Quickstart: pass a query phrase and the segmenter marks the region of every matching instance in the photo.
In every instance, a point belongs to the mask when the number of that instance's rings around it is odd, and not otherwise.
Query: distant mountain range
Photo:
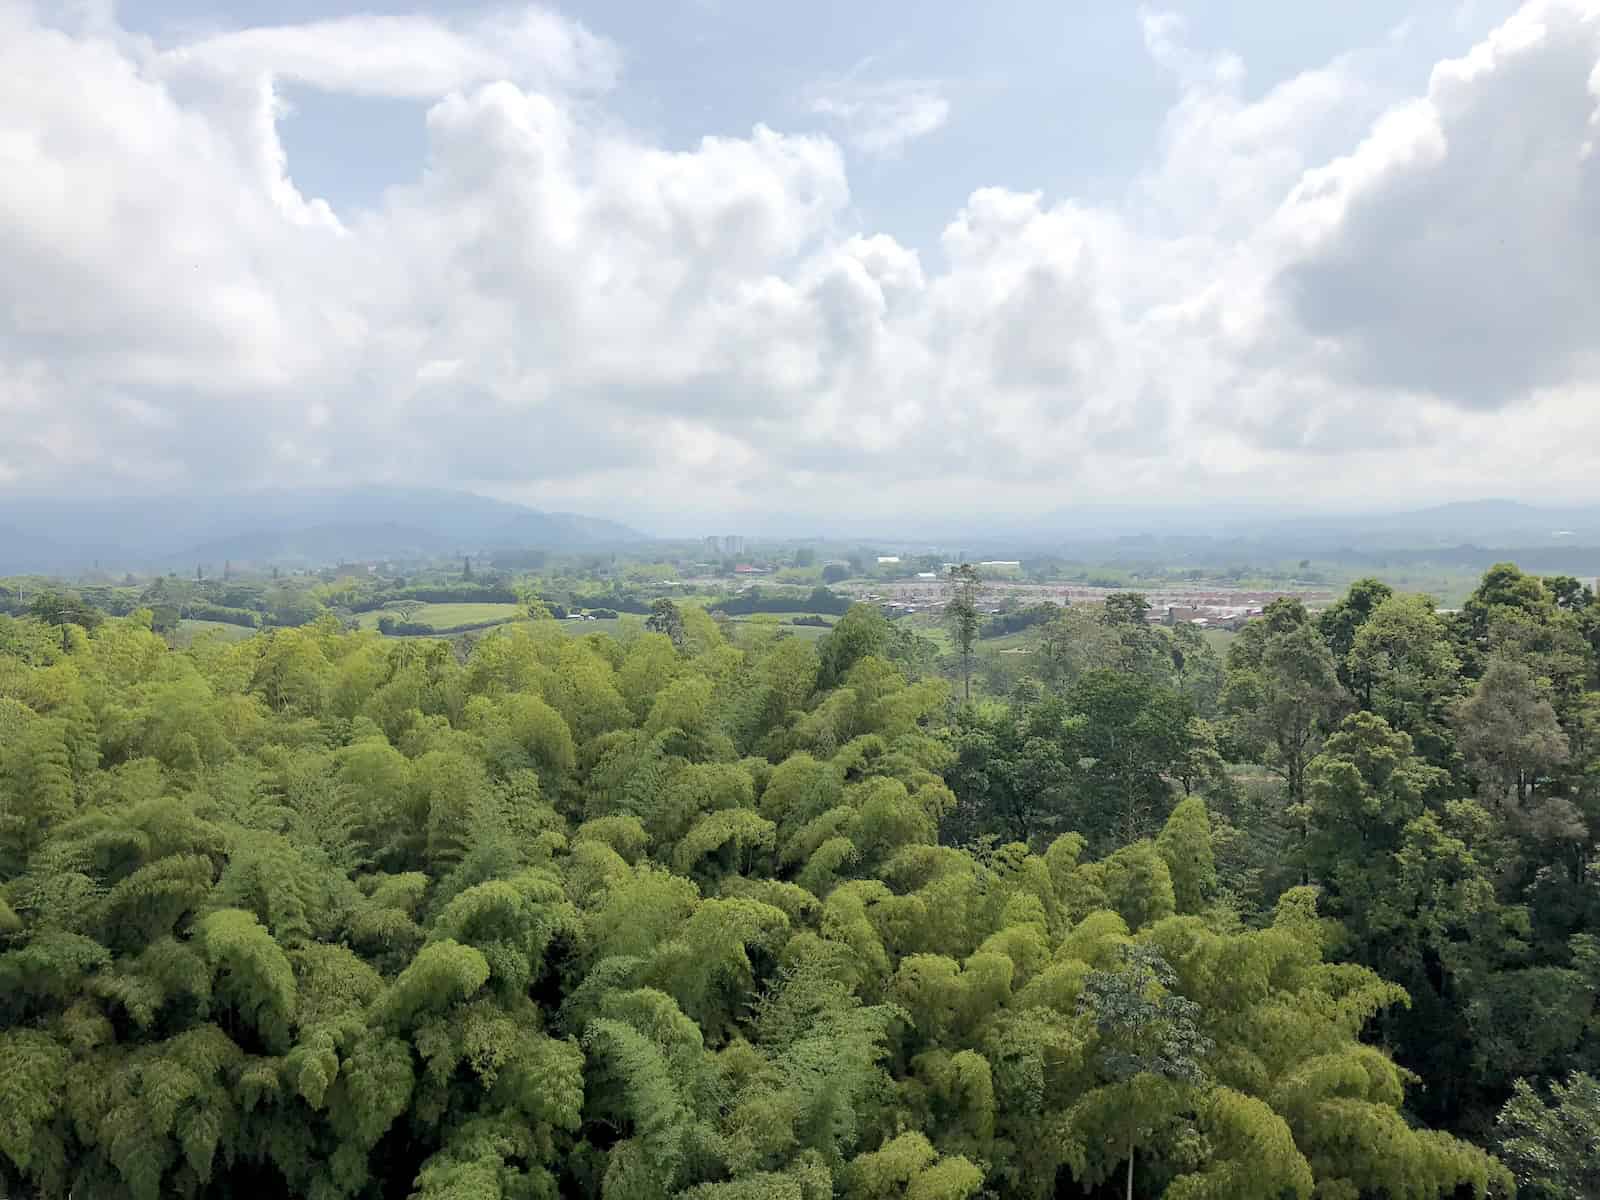
[[[1544,507],[1497,499],[1450,503],[1414,510],[1345,514],[1272,506],[1214,503],[1200,498],[1193,504],[1181,506],[1069,506],[1026,525],[1031,536],[1076,541],[1133,537],[1195,536],[1227,540],[1298,543],[1313,549],[1347,545],[1416,548],[1473,545],[1486,547],[1555,544],[1561,541],[1600,543],[1600,506]]]
[[[1034,514],[971,514],[906,513],[897,518],[868,515],[830,519],[811,514],[774,512],[740,519],[747,533],[759,536],[859,541],[862,545],[897,546],[929,545],[948,548],[1047,551],[1069,547],[1102,547],[1129,539],[1150,540],[1194,539],[1209,545],[1220,543],[1294,548],[1313,553],[1342,548],[1516,547],[1570,544],[1600,545],[1600,505],[1545,507],[1497,499],[1450,503],[1413,510],[1341,512],[1290,503],[1270,504],[1217,500],[1198,493],[1189,503],[1076,503]]]
[[[98,564],[103,571],[220,569],[222,564],[295,567],[380,559],[406,560],[520,549],[572,550],[612,548],[651,541],[647,535],[612,521],[568,513],[550,513],[463,492],[379,487],[328,490],[277,490],[185,497],[103,499],[0,497],[0,575],[31,571],[72,574]],[[939,547],[990,558],[1049,553],[1086,561],[1262,564],[1307,558],[1375,566],[1427,563],[1479,568],[1507,558],[1535,571],[1600,575],[1600,506],[1541,507],[1504,500],[1471,501],[1400,512],[1347,514],[1199,500],[1185,505],[1075,505],[1034,517],[910,518],[903,522],[865,518],[838,521],[800,516],[752,520],[776,536],[816,535],[890,547]]]
[[[1365,546],[1379,545],[1410,548],[1473,546],[1488,548],[1600,543],[1600,506],[1536,506],[1503,500],[1484,500],[1446,504],[1414,511],[1351,517],[1302,517],[1267,525],[1262,532],[1269,535],[1291,533],[1325,542],[1356,541]]]
[[[643,534],[614,522],[570,513],[550,513],[462,492],[393,488],[296,491],[280,490],[187,497],[101,499],[0,497],[0,574],[23,572],[75,572],[98,563],[105,570],[218,567],[223,563],[304,566],[377,558],[420,558],[518,548],[564,550],[607,547],[649,540]]]
[[[975,558],[1059,557],[1082,562],[1208,566],[1281,564],[1307,558],[1365,569],[1425,564],[1480,569],[1507,559],[1536,572],[1600,576],[1600,505],[1544,507],[1497,499],[1450,503],[1414,510],[1356,513],[1320,512],[1291,504],[1269,505],[1213,500],[1199,495],[1189,504],[1076,504],[1033,516],[976,515],[962,519],[917,514],[899,522],[865,516],[833,523],[796,515],[779,515],[758,524],[772,533],[811,534],[821,525],[829,539],[848,540],[885,552],[965,554]]]

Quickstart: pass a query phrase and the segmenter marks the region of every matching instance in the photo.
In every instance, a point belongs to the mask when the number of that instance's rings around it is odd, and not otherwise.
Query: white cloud
[[[227,33],[180,45],[157,56],[152,67],[163,76],[194,71],[227,78],[271,76],[334,91],[373,96],[432,98],[486,81],[503,80],[547,88],[592,90],[611,87],[620,71],[620,57],[614,45],[554,12],[537,8],[491,10],[466,21],[448,22],[422,15],[359,15],[290,26],[262,27]]]
[[[1054,506],[1071,497],[1193,493],[1402,500],[1431,489],[1503,490],[1506,455],[1539,467],[1538,486],[1593,491],[1591,455],[1600,427],[1593,368],[1600,324],[1596,127],[1600,2],[1535,2],[1462,60],[1438,65],[1423,95],[1397,94],[1378,51],[1348,55],[1252,96],[1236,59],[1194,53],[1174,21],[1145,13],[1148,48],[1181,85],[1155,159],[1115,209],[993,186],[972,193],[930,256],[853,223],[845,158],[833,140],[766,129],[668,151],[621,129],[592,99],[615,78],[620,51],[543,10],[468,26],[405,17],[376,57],[357,52],[380,31],[365,18],[223,35],[159,52],[104,21],[64,31],[6,6],[0,13],[0,444],[0,484],[21,489],[384,479],[486,486],[567,508],[921,512]],[[280,79],[331,89],[427,97],[428,166],[372,209],[342,218],[298,188],[276,132]],[[847,140],[881,151],[939,120],[867,90],[834,101]]]
[[[944,126],[952,109],[941,84],[931,81],[909,79],[867,81],[851,76],[813,86],[806,104],[810,112],[827,118],[841,129],[847,143],[862,153],[874,156],[898,155],[910,142],[934,133]]]
[[[1226,235],[1233,239],[1246,237],[1263,223],[1304,170],[1349,146],[1396,96],[1379,83],[1382,61],[1396,53],[1394,46],[1340,56],[1324,66],[1292,76],[1253,99],[1246,98],[1246,66],[1234,54],[1199,54],[1184,44],[1185,24],[1175,15],[1142,9],[1140,15],[1147,50],[1181,85],[1180,97],[1165,119],[1158,161],[1138,182],[1132,213],[1166,236]]]
[[[1600,162],[1589,151],[1598,109],[1592,80],[1600,50],[1600,4],[1552,2],[1529,4],[1464,58],[1435,68],[1425,97],[1391,112],[1354,151],[1306,175],[1286,200],[1278,222],[1301,237],[1305,245],[1282,269],[1276,282],[1288,307],[1307,331],[1335,344],[1333,368],[1355,384],[1425,393],[1466,409],[1517,405],[1534,391],[1582,378],[1600,344]]]

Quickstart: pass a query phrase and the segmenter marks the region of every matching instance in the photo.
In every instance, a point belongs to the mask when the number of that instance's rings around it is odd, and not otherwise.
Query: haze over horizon
[[[100,496],[89,490],[68,495],[12,494],[10,507],[0,514],[0,570],[88,564],[92,560],[142,563],[168,557],[185,562],[198,551],[250,559],[249,543],[315,536],[333,557],[371,557],[362,539],[422,536],[435,552],[445,546],[593,546],[656,542],[698,542],[710,533],[776,541],[858,540],[892,546],[970,543],[971,547],[1056,549],[1136,541],[1202,540],[1214,543],[1253,544],[1266,555],[1365,548],[1450,549],[1567,547],[1589,558],[1600,551],[1600,505],[1528,504],[1495,496],[1414,507],[1291,504],[1248,501],[1199,503],[1088,501],[1027,513],[982,510],[921,513],[902,511],[832,515],[754,508],[738,513],[657,513],[638,506],[610,517],[546,510],[461,490],[377,486],[219,489],[198,504],[192,494],[177,492]]]
[[[1598,503],[1600,319],[1600,1],[1359,3],[1313,14],[1251,0],[1073,12],[1035,0],[988,12],[957,4],[732,6],[717,0],[610,0],[563,8],[196,0],[0,1],[0,254],[0,507],[37,494],[158,494],[384,483],[457,489],[669,531],[732,531],[765,512],[835,523],[1045,514],[1071,504],[1207,504],[1366,513],[1493,496],[1554,506]]]

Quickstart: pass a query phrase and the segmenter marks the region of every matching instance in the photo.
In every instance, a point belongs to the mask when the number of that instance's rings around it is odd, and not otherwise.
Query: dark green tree
[[[1155,947],[1137,945],[1119,947],[1116,967],[1092,971],[1085,977],[1077,1003],[1078,1011],[1091,1017],[1096,1035],[1092,1054],[1095,1071],[1102,1082],[1101,1095],[1091,1092],[1083,1103],[1086,1109],[1102,1109],[1110,1103],[1119,1108],[1114,1146],[1126,1148],[1126,1197],[1133,1198],[1137,1143],[1182,1109],[1185,1098],[1205,1083],[1204,1061],[1214,1046],[1201,1030],[1201,1007],[1176,992],[1176,974]],[[1092,1183],[1106,1168],[1090,1166],[1085,1180]],[[1116,1150],[1102,1150],[1099,1154],[1109,1160]]]
[[[1260,620],[1249,623],[1230,648],[1223,706],[1230,717],[1230,730],[1238,748],[1280,773],[1287,783],[1290,805],[1302,804],[1305,796],[1305,769],[1348,704],[1348,697],[1339,681],[1334,658],[1299,601],[1280,599],[1268,606]]]
[[[1359,694],[1362,690],[1359,680],[1350,674],[1347,659],[1354,645],[1357,633],[1380,605],[1394,595],[1393,588],[1380,580],[1368,577],[1353,581],[1345,595],[1316,616],[1316,624],[1339,667],[1341,681],[1349,688]]]
[[[1586,1200],[1600,1194],[1600,1081],[1588,1074],[1572,1072],[1564,1082],[1552,1081],[1549,1101],[1543,1100],[1526,1080],[1517,1080],[1513,1095],[1501,1111],[1496,1122],[1496,1147],[1517,1180],[1518,1196],[1528,1200]]]
[[[1073,718],[1066,735],[1066,760],[1076,764],[1071,825],[1091,838],[1091,844],[1107,847],[1153,834],[1172,808],[1173,784],[1193,745],[1192,708],[1185,698],[1146,677],[1096,669],[1086,674],[1066,692],[1066,707]]]
[[[675,648],[682,650],[685,640],[685,628],[683,616],[677,606],[669,599],[662,597],[653,602],[650,614],[646,619],[645,626],[648,631],[662,634],[669,638]]]
[[[964,700],[971,702],[971,668],[974,645],[978,637],[981,621],[977,605],[978,579],[975,567],[967,562],[951,568],[947,578],[944,617],[956,647],[962,670]]]

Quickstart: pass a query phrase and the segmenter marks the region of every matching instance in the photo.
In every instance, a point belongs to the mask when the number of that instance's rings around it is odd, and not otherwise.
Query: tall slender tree
[[[980,630],[980,615],[978,609],[978,576],[972,564],[963,563],[951,567],[947,578],[944,614],[960,659],[963,678],[963,694],[966,701],[971,701],[971,667],[974,647]]]

